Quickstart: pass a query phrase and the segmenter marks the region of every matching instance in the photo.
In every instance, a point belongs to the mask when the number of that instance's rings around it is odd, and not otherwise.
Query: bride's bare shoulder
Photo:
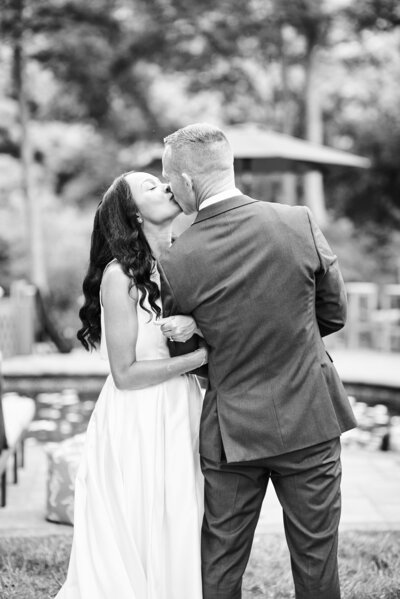
[[[137,289],[135,285],[132,286],[131,280],[124,272],[121,265],[116,261],[114,261],[108,265],[104,271],[101,283],[101,292],[103,303],[108,299],[112,301],[118,300],[122,301],[127,298],[137,301]]]

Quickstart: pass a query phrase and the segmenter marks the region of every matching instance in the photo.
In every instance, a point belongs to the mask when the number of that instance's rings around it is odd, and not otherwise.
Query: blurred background
[[[184,0],[1,0],[0,83],[0,285],[6,298],[16,281],[22,279],[39,287],[62,350],[75,344],[82,279],[87,265],[92,221],[95,208],[113,178],[127,169],[152,167],[157,173],[161,138],[178,127],[197,121],[208,121],[226,128],[240,124],[248,133],[239,145],[252,149],[251,131],[278,132],[369,159],[353,167],[339,161],[315,163],[319,171],[311,171],[299,154],[256,166],[250,155],[237,160],[241,187],[261,199],[310,205],[338,255],[347,282],[366,282],[378,285],[377,308],[383,284],[399,282],[400,257],[400,10],[397,0],[250,0]],[[36,333],[36,342],[50,325],[44,323]],[[17,351],[0,341],[4,355]],[[265,142],[266,152],[279,142]]]

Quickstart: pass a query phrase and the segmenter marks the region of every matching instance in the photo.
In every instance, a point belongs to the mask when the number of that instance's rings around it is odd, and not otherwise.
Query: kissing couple
[[[77,336],[86,349],[99,346],[111,369],[90,419],[75,488],[74,535],[67,579],[56,599],[241,599],[243,578],[267,485],[271,481],[281,504],[297,599],[340,599],[337,556],[340,509],[340,434],[356,425],[347,396],[321,338],[342,328],[346,317],[346,292],[336,259],[308,208],[257,201],[236,189],[232,151],[223,130],[201,123],[179,129],[164,140],[163,173],[166,184],[151,174],[131,171],[117,178],[106,192],[95,214],[88,271],[83,283],[85,302],[79,313],[83,324]],[[198,213],[192,225],[172,243],[170,226],[179,213]],[[204,401],[196,372],[207,379]]]

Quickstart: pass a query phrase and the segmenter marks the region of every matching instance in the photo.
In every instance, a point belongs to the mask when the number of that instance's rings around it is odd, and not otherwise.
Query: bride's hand
[[[164,335],[172,341],[185,342],[189,340],[195,333],[199,333],[196,323],[192,316],[182,315],[178,315],[160,319],[154,322],[161,325],[161,330]]]
[[[209,353],[208,348],[205,342],[201,340],[200,341],[200,345],[199,349],[192,353],[198,355],[199,358],[199,362],[197,367],[200,367],[208,363],[208,359]]]

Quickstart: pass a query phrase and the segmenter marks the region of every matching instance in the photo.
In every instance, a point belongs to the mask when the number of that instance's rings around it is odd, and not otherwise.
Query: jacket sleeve
[[[317,224],[310,210],[307,207],[307,213],[315,246],[319,261],[319,267],[315,274],[316,288],[316,312],[317,320],[321,336],[325,336],[337,331],[344,327],[347,315],[347,302],[345,285],[338,264],[337,257],[332,251],[326,239]]]
[[[173,290],[169,281],[166,274],[161,261],[158,261],[158,269],[160,276],[161,290],[160,288],[163,311],[163,316],[168,317],[173,316],[177,314],[182,313],[179,309],[177,301],[174,294]]]
[[[158,269],[160,274],[161,292],[161,297],[163,309],[163,316],[167,317],[185,313],[180,308],[174,292],[161,261],[158,261]],[[199,339],[198,335],[193,335],[193,337],[184,343],[168,340],[168,346],[171,357],[174,357],[187,354],[198,349],[199,347]],[[207,364],[191,372],[206,379],[208,375],[208,366]]]

